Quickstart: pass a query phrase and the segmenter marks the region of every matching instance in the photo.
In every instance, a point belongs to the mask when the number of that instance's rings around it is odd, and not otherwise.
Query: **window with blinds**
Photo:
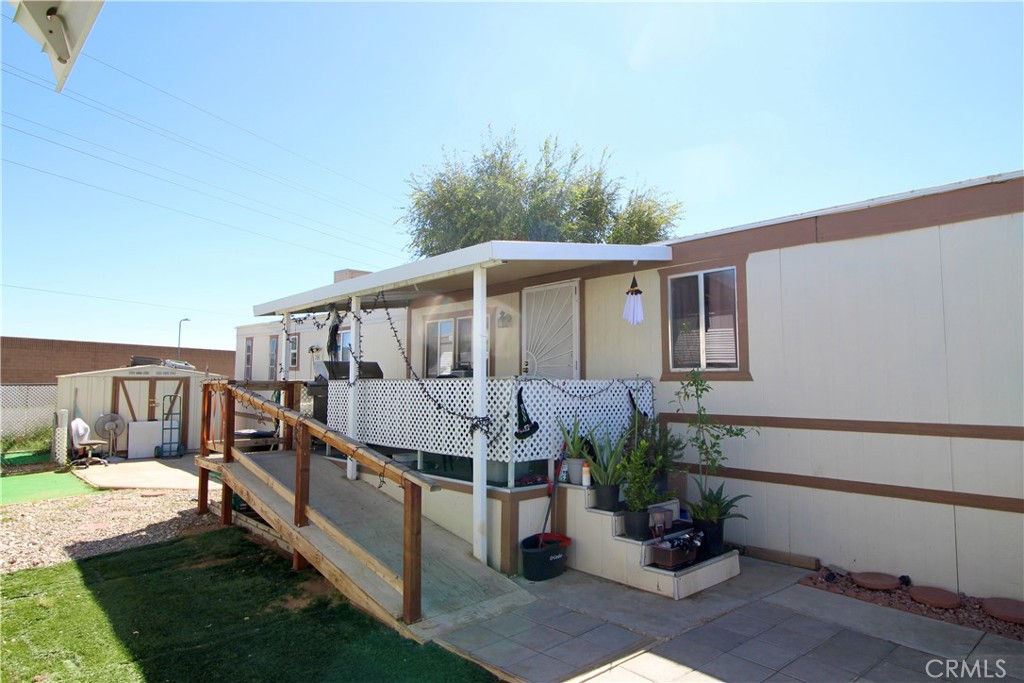
[[[671,364],[673,370],[706,369],[738,369],[738,354],[736,272],[734,268],[728,268],[670,277],[668,286],[669,296]]]

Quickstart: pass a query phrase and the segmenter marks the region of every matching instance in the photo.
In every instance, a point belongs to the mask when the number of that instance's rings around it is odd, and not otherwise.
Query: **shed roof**
[[[382,292],[389,305],[404,307],[418,298],[472,289],[472,273],[476,267],[488,268],[488,285],[500,284],[541,276],[546,276],[594,265],[612,262],[633,262],[648,264],[671,261],[671,248],[663,245],[625,245],[500,241],[491,241],[378,272],[364,275],[254,306],[256,316],[323,311],[329,303],[335,303],[339,309],[347,310],[351,296],[373,297]]]
[[[223,375],[196,370],[181,369],[158,365],[145,365],[143,366],[121,367],[61,375],[57,375],[58,378],[65,377],[91,377],[138,376],[143,377],[150,376],[158,378],[165,377],[200,377],[213,379],[225,377]]]

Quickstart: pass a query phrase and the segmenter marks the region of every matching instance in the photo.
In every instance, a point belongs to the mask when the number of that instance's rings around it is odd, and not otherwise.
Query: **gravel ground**
[[[956,609],[942,609],[923,605],[914,601],[905,587],[890,591],[869,590],[858,586],[846,575],[839,571],[834,572],[828,567],[823,567],[820,571],[800,580],[801,584],[884,606],[931,618],[980,630],[1013,639],[1024,640],[1024,625],[1002,621],[990,616],[983,610],[980,599],[960,594],[962,605]]]
[[[40,567],[171,539],[180,535],[217,528],[220,519],[213,514],[197,515],[195,493],[189,491],[129,489],[88,495],[9,505],[0,508],[0,573],[9,573],[23,569]],[[211,486],[210,503],[219,503],[219,489]]]

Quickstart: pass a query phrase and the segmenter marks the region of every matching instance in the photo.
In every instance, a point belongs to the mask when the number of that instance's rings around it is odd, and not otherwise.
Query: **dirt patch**
[[[282,608],[289,611],[296,611],[304,609],[317,600],[325,598],[333,604],[341,600],[340,594],[332,584],[320,575],[316,575],[297,585],[298,593],[275,602],[268,606],[268,611],[278,608]]]
[[[945,609],[929,606],[916,602],[910,597],[908,585],[902,585],[897,589],[889,591],[865,589],[855,584],[849,576],[839,570],[823,567],[821,570],[800,580],[800,584],[878,605],[892,608],[950,623],[980,630],[1016,640],[1024,640],[1024,625],[1003,621],[990,616],[982,608],[982,599],[972,597],[961,593],[961,605],[954,609]]]
[[[215,558],[188,565],[183,568],[195,570],[227,565],[233,562],[233,558]],[[203,533],[201,529],[196,531],[192,531],[191,533]]]

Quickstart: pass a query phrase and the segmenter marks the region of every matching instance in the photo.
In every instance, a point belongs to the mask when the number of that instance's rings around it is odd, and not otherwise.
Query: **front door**
[[[579,281],[575,280],[556,284],[525,288],[522,293],[522,374],[554,379],[579,379]]]

